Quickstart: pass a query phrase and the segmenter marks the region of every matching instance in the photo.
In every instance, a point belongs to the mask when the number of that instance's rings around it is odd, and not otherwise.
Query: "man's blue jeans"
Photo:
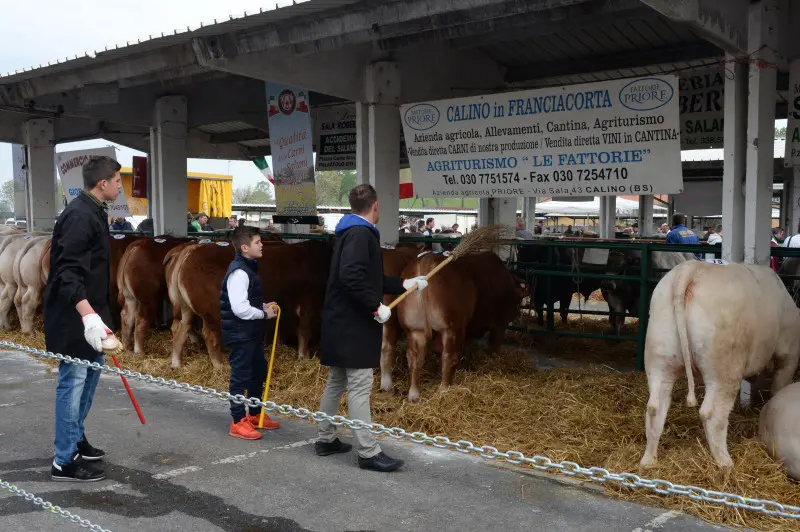
[[[77,443],[84,437],[84,422],[90,409],[101,371],[62,361],[59,366],[59,375],[56,393],[55,416],[55,460],[60,466],[68,463],[77,451]],[[104,358],[102,354],[91,361],[104,365]]]

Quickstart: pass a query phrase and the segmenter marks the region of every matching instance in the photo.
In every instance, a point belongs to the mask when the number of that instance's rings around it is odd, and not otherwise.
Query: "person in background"
[[[134,230],[132,224],[123,217],[116,217],[111,225],[110,229],[116,231],[128,231],[133,232]]]
[[[534,234],[536,235],[540,235],[544,234],[544,221],[540,219],[534,229]]]
[[[424,233],[425,229],[425,222],[422,220],[418,220],[416,225],[417,231],[417,232],[421,234]]]
[[[459,224],[455,223],[457,224],[453,224],[452,229],[453,232],[458,235],[462,235],[462,234],[459,230]]]
[[[146,218],[138,225],[137,230],[139,233],[146,234],[154,234],[154,222],[152,218]]]
[[[234,230],[238,227],[237,223],[237,219],[235,215],[232,215],[228,220],[228,230]]]
[[[342,395],[347,390],[349,418],[371,423],[370,397],[373,386],[373,369],[380,364],[382,336],[382,324],[391,318],[391,310],[381,302],[384,294],[400,294],[409,289],[423,290],[428,284],[424,276],[405,280],[401,278],[384,276],[379,233],[376,225],[379,221],[379,205],[375,189],[370,184],[360,184],[349,192],[350,213],[342,217],[334,230],[338,240],[335,245],[326,290],[322,318],[320,363],[330,368],[328,378],[319,409],[331,416],[338,414]],[[360,468],[386,472],[394,471],[403,465],[403,461],[389,457],[381,449],[373,434],[363,428],[352,431],[358,446],[358,464]],[[327,420],[319,423],[319,437],[315,445],[315,453],[320,456],[349,452],[353,447],[336,438],[336,427]]]
[[[247,220],[243,217],[240,217],[238,220],[238,227],[242,227],[245,225],[246,221]]]
[[[664,223],[659,227],[658,232],[659,233],[665,235],[667,235],[669,232],[669,225],[666,223]]]
[[[707,245],[722,245],[722,224],[718,224],[711,228],[710,228],[707,240]],[[713,254],[706,254],[705,257],[707,259],[713,259],[718,258]]]
[[[517,216],[516,221],[516,226],[515,237],[519,239],[528,240],[533,240],[535,236],[529,232],[525,227],[525,219],[521,216]]]
[[[208,221],[208,217],[205,213],[201,212],[196,215],[190,225],[193,229],[193,232],[204,232],[206,231],[205,227]]]
[[[666,236],[666,244],[700,244],[699,238],[695,232],[686,227],[686,219],[685,215],[679,213],[675,213],[672,218],[673,227]],[[698,259],[702,259],[701,254],[697,254]]]
[[[772,236],[770,244],[770,247],[781,247],[781,244],[784,243],[784,236],[785,234],[783,228],[779,227],[772,228]],[[770,261],[770,265],[775,272],[778,273],[782,262],[781,257],[771,256]]]
[[[425,223],[425,228],[422,235],[428,237],[433,235],[431,234],[435,234],[434,231],[435,223],[434,218],[427,218],[426,222]]]
[[[110,252],[107,202],[115,200],[122,189],[121,164],[109,157],[92,157],[82,168],[83,188],[79,194],[61,213],[54,227],[50,255],[51,267],[44,293],[43,311],[46,350],[66,354],[84,360],[104,364],[102,341],[113,336],[108,324],[112,323],[109,298],[110,270]],[[51,478],[56,481],[95,482],[106,478],[103,468],[89,463],[103,459],[105,452],[92,446],[87,440],[84,424],[91,406],[101,371],[62,361],[59,365],[58,381],[55,397],[55,455],[51,469]]]

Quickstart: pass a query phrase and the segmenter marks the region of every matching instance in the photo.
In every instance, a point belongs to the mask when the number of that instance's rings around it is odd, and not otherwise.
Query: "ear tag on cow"
[[[166,239],[157,238],[153,240],[160,244],[165,243],[166,241]]]
[[[431,253],[431,251],[423,251],[417,255],[417,258],[419,258],[427,254]]]
[[[113,234],[113,238],[119,240],[123,239],[127,236],[123,234],[115,234],[114,236]]]
[[[705,259],[705,262],[718,265],[729,265],[728,261],[722,259],[718,259],[714,258],[715,259],[707,259],[709,258]]]
[[[216,245],[224,247],[230,245],[230,243],[226,241],[219,241],[215,243],[217,244]]]
[[[382,243],[381,248],[386,249],[392,250],[396,248],[395,247],[388,244],[383,244]]]
[[[210,239],[202,239],[197,243],[202,244],[208,244],[212,242]]]

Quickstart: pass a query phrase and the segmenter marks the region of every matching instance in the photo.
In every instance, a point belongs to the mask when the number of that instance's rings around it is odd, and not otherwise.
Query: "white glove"
[[[403,281],[403,286],[407,291],[415,285],[417,286],[417,291],[421,291],[428,286],[427,276],[420,276],[409,279]]]
[[[375,321],[382,324],[389,320],[391,316],[391,309],[387,306],[381,303],[378,308],[377,313],[376,311]]]
[[[91,313],[83,316],[82,320],[84,325],[84,337],[88,344],[96,351],[102,353],[102,340],[106,339],[111,331],[104,323],[97,313]]]

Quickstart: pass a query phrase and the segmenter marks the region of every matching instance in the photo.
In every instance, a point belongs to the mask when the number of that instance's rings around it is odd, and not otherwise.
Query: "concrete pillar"
[[[27,179],[26,148],[24,145],[13,144],[11,153],[12,163],[12,175],[14,186],[14,203],[13,207],[15,220],[24,220],[28,223],[30,223],[28,216],[27,187]]]
[[[147,218],[155,219],[155,213],[160,211],[156,204],[156,199],[161,197],[154,193],[157,181],[156,176],[158,169],[157,163],[159,150],[158,145],[158,141],[157,128],[150,127],[150,148],[147,159]],[[159,234],[154,232],[154,236]]]
[[[186,145],[187,127],[187,111],[186,98],[182,96],[167,96],[157,99],[155,107],[155,116],[154,135],[155,139],[154,161],[155,173],[153,190],[151,195],[155,208],[153,212],[155,234],[171,234],[175,236],[187,236],[187,187],[186,183],[187,167],[187,149]]]
[[[527,197],[523,198],[524,212],[524,218],[527,229],[532,232],[536,224],[536,219],[535,214],[537,201],[537,197]]]
[[[382,243],[394,244],[398,241],[399,199],[400,117],[398,106],[400,95],[400,73],[397,63],[387,61],[372,63],[366,67],[366,96],[369,104],[368,137],[369,177],[370,182],[377,192],[380,208],[380,219],[378,225]]]
[[[28,230],[35,231],[52,231],[55,224],[56,202],[54,124],[52,119],[35,119],[26,122],[23,127],[27,153],[28,170],[27,175],[27,209],[29,216],[27,222]]]
[[[744,262],[744,237],[745,215],[744,183],[746,171],[747,145],[748,64],[736,61],[733,56],[727,55],[728,68],[732,74],[725,77],[724,98],[724,148],[722,210],[723,237],[722,242],[722,259],[731,262]]]
[[[639,195],[639,214],[638,218],[639,230],[640,237],[652,236],[654,231],[654,197],[651,195]]]
[[[479,198],[478,207],[477,224],[479,227],[483,227],[492,224],[490,198]]]
[[[369,106],[362,102],[355,102],[356,116],[356,158],[357,184],[370,183],[369,172]]]
[[[748,102],[745,203],[744,261],[749,264],[768,264],[770,256],[771,203],[774,165],[774,126],[775,116],[777,69],[769,66],[762,68],[755,66],[749,71],[749,98]],[[763,59],[772,65],[777,58],[773,50],[778,49],[778,30],[780,13],[778,0],[765,0],[750,6],[749,18],[748,45],[754,60]]]
[[[599,218],[600,232],[600,238],[615,238],[616,212],[616,196],[599,196],[600,206]]]

